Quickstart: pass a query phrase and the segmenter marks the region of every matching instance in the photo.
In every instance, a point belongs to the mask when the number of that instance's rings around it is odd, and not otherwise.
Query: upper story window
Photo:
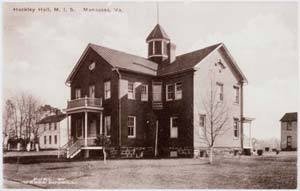
[[[160,102],[162,97],[162,85],[160,84],[153,84],[152,88],[153,96],[153,101],[156,102]]]
[[[175,82],[175,98],[176,100],[181,99],[182,99],[182,83],[181,82],[177,82],[176,84]]]
[[[104,121],[104,125],[105,135],[109,137],[111,136],[111,116],[105,116]]]
[[[142,84],[141,87],[141,101],[148,101],[148,85]]]
[[[51,123],[49,123],[49,132],[51,129]]]
[[[55,121],[54,126],[54,130],[57,130],[57,123]]]
[[[134,82],[128,82],[128,99],[135,99],[135,93]]]
[[[44,131],[46,131],[47,125],[48,124],[44,124]]]
[[[170,138],[178,138],[178,117],[170,117]]]
[[[45,135],[44,138],[44,144],[47,144],[47,139]]]
[[[162,47],[163,51],[163,55],[167,55],[167,43],[164,41],[163,40]]]
[[[286,122],[287,131],[288,130],[292,130],[292,122]]]
[[[200,116],[199,123],[200,128],[201,127],[205,127],[206,123],[206,115],[201,114]]]
[[[128,132],[128,138],[135,138],[136,136],[136,117],[134,116],[128,116],[127,122]]]
[[[234,118],[234,124],[233,122],[234,132],[234,138],[238,138],[239,136],[239,120],[236,118]]]
[[[169,101],[174,99],[174,85],[172,84],[167,84],[166,87],[166,101]]]
[[[219,99],[219,101],[223,101],[224,97],[223,91],[224,87],[223,89],[223,84],[221,83],[217,83],[217,95]]]
[[[51,144],[52,140],[51,134],[49,137],[49,144]]]
[[[235,86],[234,87],[234,101],[235,103],[239,103],[239,87]]]
[[[162,53],[162,42],[160,41],[155,41],[155,54],[161,55]]]
[[[89,88],[89,97],[91,98],[95,98],[95,85],[90,85]]]
[[[81,89],[80,88],[76,88],[75,91],[75,98],[77,99],[81,98]]]
[[[54,138],[54,144],[57,144],[57,135],[55,135]]]
[[[149,42],[148,53],[148,55],[152,55],[154,50],[153,46],[154,48],[154,41],[150,41],[152,42]]]
[[[111,96],[111,82],[110,81],[106,81],[105,83],[104,81],[104,99],[109,99]]]

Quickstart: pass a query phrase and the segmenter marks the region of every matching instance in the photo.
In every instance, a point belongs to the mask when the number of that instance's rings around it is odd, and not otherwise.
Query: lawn
[[[4,187],[17,188],[22,187],[22,184],[28,184],[34,187],[39,188],[95,188],[99,189],[120,188],[128,189],[133,188],[200,188],[242,188],[267,189],[271,188],[275,189],[282,188],[289,189],[296,188],[297,184],[297,167],[296,163],[297,159],[296,152],[282,152],[278,156],[273,153],[262,156],[253,156],[249,157],[245,156],[240,157],[226,156],[219,156],[215,158],[215,164],[211,165],[207,164],[207,159],[170,159],[148,160],[111,160],[105,165],[100,161],[61,162],[57,163],[23,164],[18,165],[14,164],[4,164],[4,170],[3,174],[4,178]]]

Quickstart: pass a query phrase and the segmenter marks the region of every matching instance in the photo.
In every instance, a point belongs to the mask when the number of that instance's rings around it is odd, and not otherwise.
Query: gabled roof
[[[282,122],[286,122],[297,121],[297,112],[293,112],[289,113],[285,113],[285,115],[279,120]]]
[[[176,57],[175,61],[165,67],[161,68],[158,72],[158,75],[164,75],[176,73],[190,69],[191,69],[197,64],[214,50],[222,44],[220,43],[201,49],[188,53],[180,55]]]
[[[103,59],[107,61],[107,63],[114,67],[126,70],[145,74],[149,75],[156,76],[157,72],[158,64],[147,59],[142,57],[130,54],[120,51],[101,46],[89,43],[83,54],[73,69],[66,81],[66,83],[70,83],[75,75],[80,66],[82,58],[83,58],[89,48],[90,48],[100,55]]]
[[[166,33],[162,27],[158,24],[157,24],[151,32],[146,39],[146,41],[148,41],[152,39],[165,39],[170,40],[169,36]]]
[[[66,114],[60,114],[58,115],[53,115],[45,117],[39,121],[38,120],[37,124],[41,124],[54,123],[59,122],[66,118]]]
[[[81,57],[73,69],[66,82],[66,83],[70,83],[80,67],[81,61],[82,59],[89,49],[93,50],[100,56],[109,64],[113,67],[123,70],[130,71],[137,73],[145,74],[153,76],[163,76],[182,72],[190,70],[195,70],[197,64],[201,64],[200,62],[214,51],[217,49],[222,51],[228,58],[232,64],[232,67],[238,75],[243,82],[248,82],[244,75],[239,68],[227,49],[223,43],[219,43],[214,45],[201,49],[188,53],[177,56],[174,62],[170,63],[165,63],[164,67],[158,68],[158,64],[143,57],[138,56],[130,54],[120,51],[93,44],[88,44],[88,45]]]

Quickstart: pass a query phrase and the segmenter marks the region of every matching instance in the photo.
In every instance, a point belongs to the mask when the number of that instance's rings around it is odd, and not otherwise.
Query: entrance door
[[[89,125],[88,132],[88,137],[92,138],[96,137],[96,120],[92,119],[94,120],[91,120]]]
[[[292,137],[291,136],[287,136],[287,150],[291,150],[292,148]]]

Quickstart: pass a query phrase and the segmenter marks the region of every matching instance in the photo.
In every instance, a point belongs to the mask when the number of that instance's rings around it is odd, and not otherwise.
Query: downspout
[[[119,80],[118,85],[118,118],[119,134],[119,146],[120,148],[122,144],[121,143],[121,92],[120,94],[121,88],[120,84],[121,82],[121,73],[120,73],[118,68],[114,67],[112,70],[112,71],[116,71],[118,75]]]

